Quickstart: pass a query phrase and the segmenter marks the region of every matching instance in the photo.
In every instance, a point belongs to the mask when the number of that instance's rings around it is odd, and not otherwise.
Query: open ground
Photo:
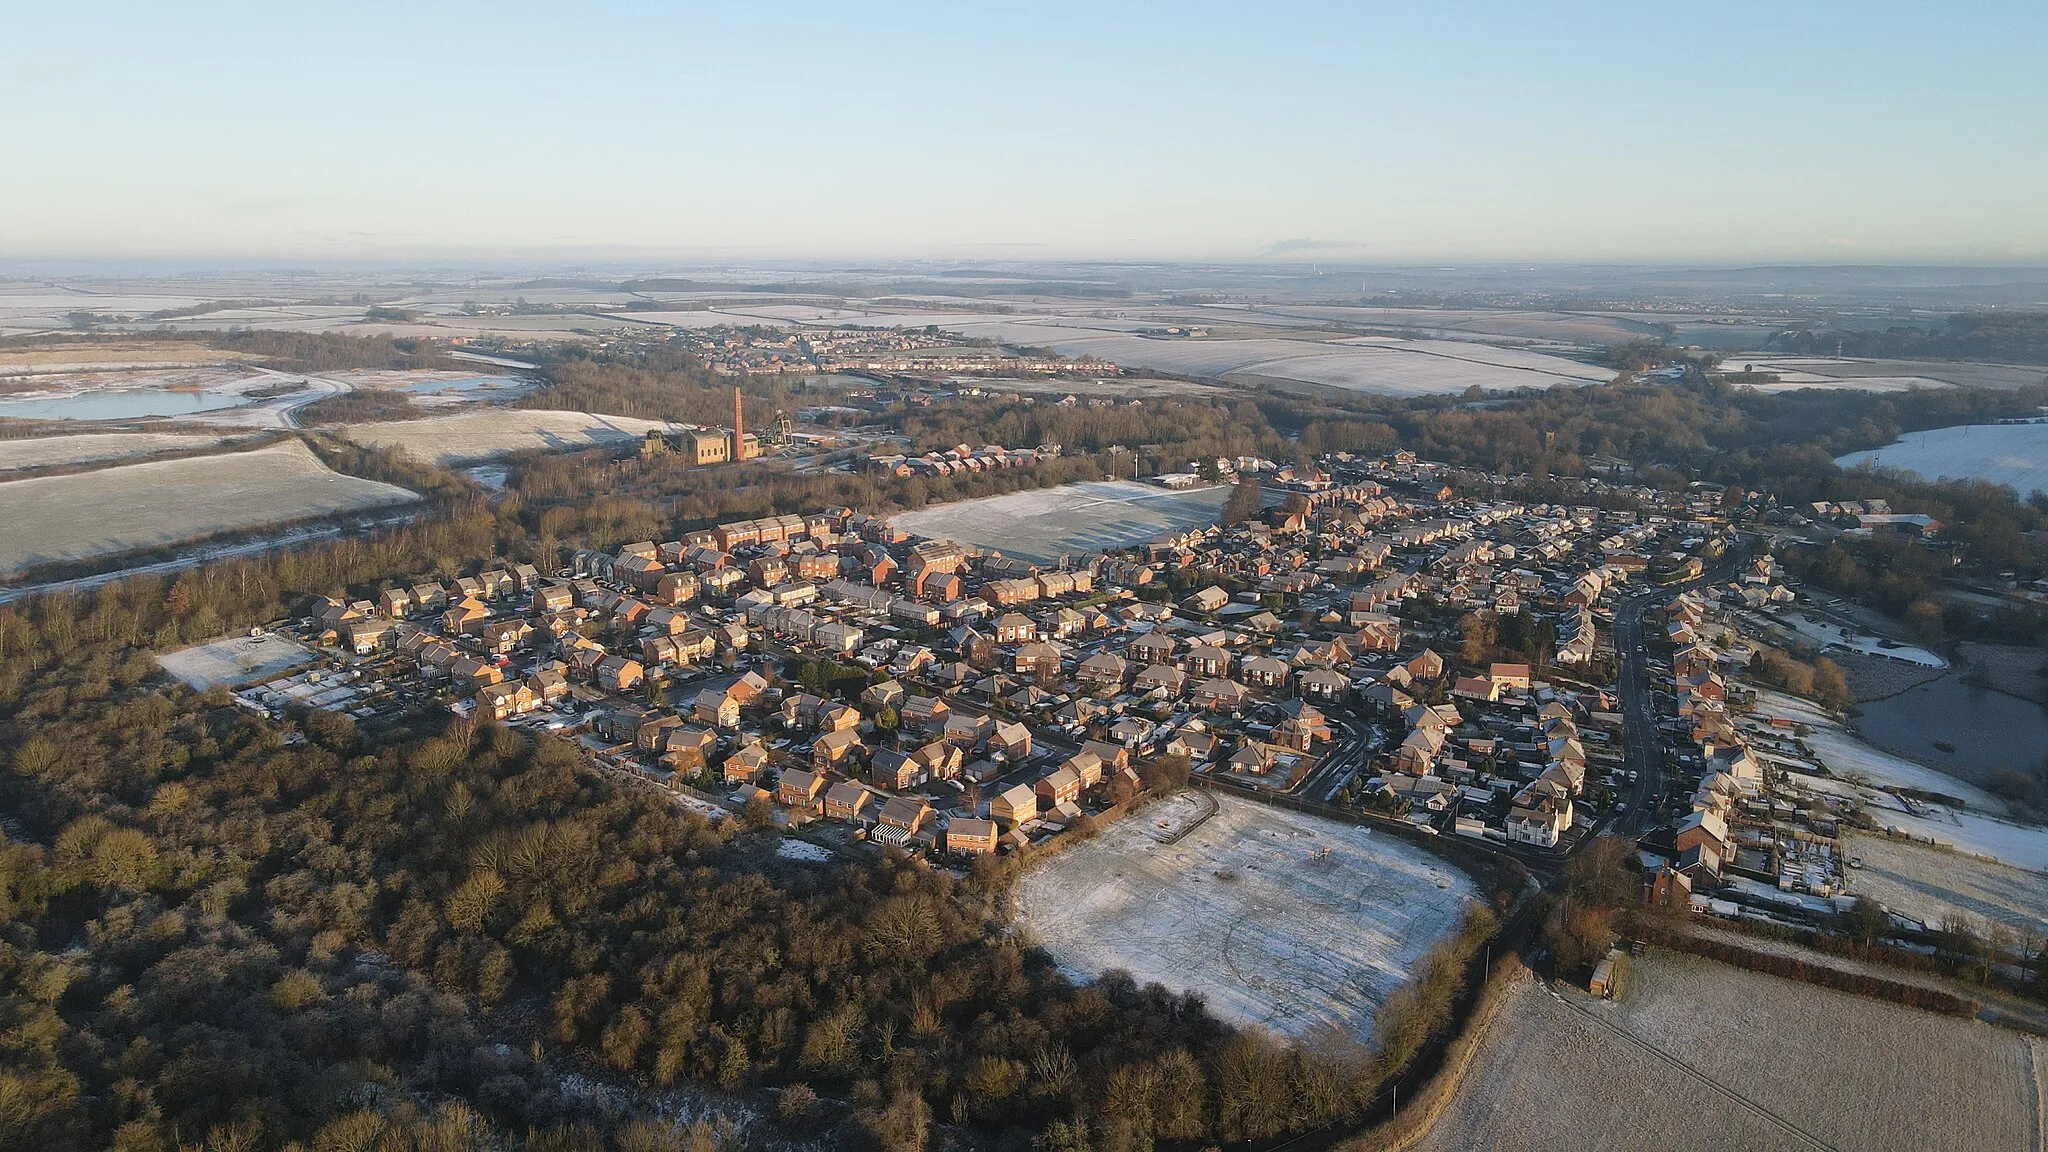
[[[1872,466],[1905,469],[1928,479],[1976,479],[2011,487],[2023,497],[2032,491],[2048,489],[2048,422],[2004,425],[1965,425],[1907,433],[1893,444],[1839,457],[1835,463],[1847,469],[1868,463]]]
[[[321,463],[303,443],[296,440],[251,451],[127,465],[79,474],[0,482],[0,573],[44,562],[71,560],[166,545],[215,534],[418,500],[417,494],[401,487],[338,474]]]
[[[1130,480],[1080,483],[943,504],[896,516],[893,523],[909,533],[1002,551],[1004,555],[1041,563],[1055,563],[1063,553],[1082,553],[1145,542],[1171,532],[1214,523],[1229,495],[1228,485],[1181,492]]]
[[[213,447],[225,438],[219,434],[138,432],[134,433],[93,433],[20,439],[0,439],[0,471],[12,471],[77,464]]]
[[[488,459],[524,451],[569,451],[639,441],[648,430],[668,427],[661,421],[563,411],[495,409],[485,411],[416,420],[346,426],[345,436],[358,444],[401,451],[420,459],[446,465]]]
[[[1872,896],[1893,913],[1937,928],[1950,914],[1960,914],[1979,924],[2002,923],[2016,930],[2048,936],[2048,875],[2001,863],[1985,861],[1914,843],[1858,834],[1851,839],[1848,850],[1862,865],[1849,873],[1851,893]]]
[[[267,679],[315,659],[317,654],[289,638],[267,633],[263,636],[228,637],[158,656],[158,663],[168,673],[199,692],[215,686],[239,687]]]
[[[1327,1025],[1368,1041],[1376,1011],[1431,946],[1455,929],[1474,888],[1470,880],[1433,856],[1391,837],[1226,795],[1216,796],[1217,814],[1188,828],[1209,794],[1186,792],[1111,825],[1095,838],[1063,852],[1028,875],[1018,888],[1019,925],[1031,932],[1072,978],[1087,980],[1113,969],[1127,970],[1136,980],[1200,994],[1218,1016],[1296,1038]]]
[[[1507,1152],[1578,1148],[1636,1148],[1683,1152],[1838,1150],[1845,1152],[1959,1152],[2041,1148],[2040,1042],[1981,1023],[1935,1015],[1659,950],[1635,961],[1620,1001],[1596,1001],[1570,990],[1555,995],[1527,974],[1498,1010],[1463,1088],[1419,1147],[1437,1152],[1479,1148]]]

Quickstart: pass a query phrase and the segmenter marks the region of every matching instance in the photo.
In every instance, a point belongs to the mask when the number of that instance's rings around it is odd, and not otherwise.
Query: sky
[[[362,259],[518,255],[540,258],[1326,261],[2041,262],[2048,254],[2048,3],[1501,3],[778,3],[184,4],[6,0],[0,27],[0,258]]]

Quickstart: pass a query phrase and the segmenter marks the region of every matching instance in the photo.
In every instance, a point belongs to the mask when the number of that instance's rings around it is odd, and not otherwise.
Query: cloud
[[[1275,242],[1258,252],[1257,258],[1272,258],[1305,254],[1323,255],[1337,253],[1352,255],[1365,255],[1371,247],[1365,242],[1353,240],[1328,241],[1310,238],[1293,238]]]

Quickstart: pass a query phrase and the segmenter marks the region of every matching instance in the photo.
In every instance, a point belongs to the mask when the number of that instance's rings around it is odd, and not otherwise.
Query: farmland
[[[88,473],[0,482],[0,573],[43,562],[80,559],[181,542],[209,535],[417,500],[417,494],[400,487],[337,474],[324,466],[303,443],[293,441],[251,451],[118,466]]]
[[[1893,444],[1843,456],[1835,462],[1843,468],[1867,465],[1908,470],[1928,479],[1975,479],[2012,487],[2023,496],[2033,491],[2048,489],[2048,422],[2006,425],[1967,425],[1907,433]]]
[[[1390,837],[1228,796],[1217,796],[1218,813],[1186,830],[1207,793],[1183,793],[1117,823],[1036,869],[1018,887],[1019,920],[1073,978],[1086,980],[1112,969],[1126,970],[1138,981],[1199,993],[1215,1013],[1297,1038],[1325,1024],[1367,1039],[1375,1010],[1408,976],[1418,957],[1455,928],[1474,886],[1442,861]]]
[[[79,464],[211,447],[220,443],[223,438],[217,434],[141,433],[93,433],[71,436],[55,436],[8,440],[0,438],[0,472]]]
[[[1850,873],[1851,893],[1874,897],[1894,913],[1937,928],[1948,915],[1961,914],[1980,924],[2002,923],[2016,930],[2048,934],[2048,877],[2039,872],[1947,852],[1915,843],[1862,835],[1853,838],[1848,849],[1863,865]]]
[[[1835,1149],[1968,1152],[2039,1147],[2038,1042],[1976,1022],[1938,1016],[1659,950],[1637,960],[1620,1002],[1591,1001],[1569,989],[1557,997],[1526,973],[1496,1015],[1465,1084],[1420,1147],[1440,1152],[1458,1149],[1654,1148],[1680,1152]]]
[[[659,421],[575,412],[497,409],[417,420],[347,426],[345,436],[359,444],[402,451],[417,458],[444,465],[488,459],[524,451],[570,451],[638,441],[648,430],[666,427]]]
[[[906,532],[1000,551],[1006,555],[1041,563],[1055,563],[1063,552],[1080,553],[1145,542],[1170,532],[1214,523],[1230,491],[1226,485],[1190,491],[1176,491],[1131,481],[1081,483],[938,505],[895,517],[894,522]]]

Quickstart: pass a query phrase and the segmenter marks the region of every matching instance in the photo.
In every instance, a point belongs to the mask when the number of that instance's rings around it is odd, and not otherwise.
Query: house
[[[1036,624],[1028,617],[1020,613],[1010,612],[1003,615],[995,623],[995,639],[998,644],[1019,644],[1033,639],[1037,632]]]
[[[827,818],[844,822],[851,822],[861,818],[875,795],[867,789],[854,781],[841,781],[832,785],[824,794],[824,813]]]
[[[798,809],[808,808],[824,788],[824,777],[814,772],[798,768],[790,768],[783,772],[778,783],[776,797],[778,802],[787,807]]]
[[[1487,678],[1501,691],[1512,690],[1526,692],[1531,688],[1531,671],[1529,665],[1522,663],[1512,663],[1494,662],[1490,666]]]
[[[946,847],[949,852],[965,855],[987,855],[995,853],[998,835],[997,824],[991,820],[964,817],[951,820],[946,827]]]
[[[911,696],[904,700],[898,710],[902,724],[916,731],[925,732],[942,731],[951,707],[938,697]]]
[[[991,799],[988,805],[988,816],[1006,829],[1015,829],[1020,825],[1036,818],[1038,809],[1037,793],[1030,785],[1018,784]]]
[[[597,666],[595,680],[601,687],[613,692],[628,692],[641,683],[644,678],[644,668],[640,661],[614,655],[603,659]]]
[[[478,712],[500,721],[535,710],[540,703],[538,694],[525,682],[514,682],[484,686],[477,694]]]
[[[1073,767],[1062,767],[1036,782],[1033,789],[1035,796],[1048,807],[1078,800],[1083,787],[1080,774]]]
[[[1195,686],[1190,695],[1194,703],[1210,711],[1232,711],[1242,708],[1250,697],[1247,689],[1235,681],[1217,678],[1205,680]]]
[[[1171,665],[1161,664],[1147,667],[1138,674],[1132,685],[1140,693],[1162,693],[1169,697],[1179,697],[1187,680],[1186,673]]]
[[[1014,655],[1013,670],[1018,674],[1045,677],[1058,675],[1062,661],[1062,655],[1059,648],[1049,643],[1034,641],[1022,645]]]
[[[1425,648],[1421,653],[1406,663],[1405,667],[1409,675],[1415,680],[1433,680],[1441,678],[1446,670],[1443,658],[1431,649]]]
[[[534,691],[541,705],[553,705],[567,696],[569,691],[569,685],[566,677],[559,668],[544,668],[533,673],[527,680],[527,684]]]
[[[1297,689],[1304,698],[1332,701],[1339,699],[1349,690],[1350,683],[1343,675],[1331,670],[1318,668],[1303,672],[1296,680]]]
[[[732,752],[722,766],[722,777],[727,784],[752,784],[758,782],[763,771],[768,767],[770,760],[768,750],[758,742],[751,742]]]
[[[728,730],[737,728],[740,721],[741,705],[730,690],[705,689],[697,694],[693,702],[692,715],[697,721]]]
[[[1291,672],[1287,664],[1274,658],[1262,656],[1245,661],[1240,670],[1240,675],[1246,683],[1258,687],[1272,689],[1284,686]]]
[[[1096,689],[1114,689],[1120,687],[1126,672],[1126,664],[1122,657],[1103,651],[1081,661],[1075,671],[1075,679]]]
[[[1695,846],[1704,846],[1711,849],[1719,859],[1725,860],[1732,856],[1729,829],[1723,817],[1711,810],[1693,812],[1678,825],[1673,844],[1681,854]]]
[[[1232,660],[1230,653],[1221,647],[1202,645],[1190,649],[1183,658],[1182,666],[1191,676],[1204,677],[1219,677],[1228,675]]]
[[[1569,794],[1552,782],[1539,780],[1516,795],[1505,825],[1507,841],[1555,848],[1572,821],[1573,807]]]
[[[932,809],[922,798],[898,796],[886,801],[877,815],[877,824],[870,837],[877,842],[900,847],[907,843],[933,815]]]
[[[1172,663],[1177,644],[1173,637],[1155,632],[1140,636],[1133,640],[1127,650],[1130,660],[1141,665],[1163,665]]]
[[[1182,607],[1195,612],[1215,612],[1229,604],[1229,594],[1222,588],[1212,585],[1200,590],[1182,601]]]
[[[1030,757],[1032,749],[1032,740],[1029,730],[1025,725],[1010,721],[997,722],[990,735],[988,743],[991,752],[1000,753],[1005,760],[1015,763]]]
[[[857,730],[848,729],[824,733],[814,742],[812,752],[814,768],[820,771],[835,770],[844,770],[863,746]]]

